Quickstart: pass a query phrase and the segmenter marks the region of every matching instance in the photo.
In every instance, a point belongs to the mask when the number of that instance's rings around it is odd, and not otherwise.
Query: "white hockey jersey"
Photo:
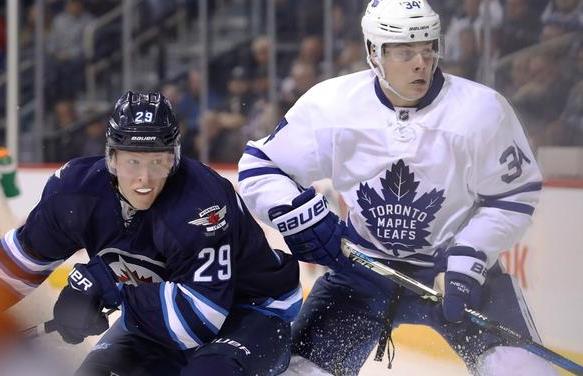
[[[317,180],[329,178],[348,206],[348,237],[370,256],[388,259],[396,258],[419,265],[431,265],[436,250],[454,243],[468,245],[487,253],[490,266],[496,260],[498,252],[511,246],[519,239],[529,224],[542,187],[541,174],[518,119],[506,99],[492,89],[468,80],[442,73],[437,69],[431,88],[416,108],[394,108],[382,91],[378,81],[370,70],[330,79],[315,86],[299,99],[268,137],[249,142],[239,163],[239,190],[250,209],[266,223],[270,223],[266,212],[273,206],[290,203],[302,187],[307,187]]]

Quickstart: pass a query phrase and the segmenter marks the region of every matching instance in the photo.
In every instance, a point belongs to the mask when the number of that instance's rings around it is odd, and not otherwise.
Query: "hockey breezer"
[[[576,363],[549,349],[542,345],[524,337],[515,331],[494,321],[489,320],[485,315],[475,310],[466,308],[465,311],[471,322],[485,330],[507,340],[510,344],[524,349],[543,358],[548,361],[576,375],[583,375],[583,366]],[[357,246],[343,238],[341,247],[344,255],[353,261],[369,269],[374,272],[384,276],[401,286],[419,295],[421,298],[428,299],[436,303],[440,303],[443,297],[439,292],[380,262],[366,255],[358,250]]]

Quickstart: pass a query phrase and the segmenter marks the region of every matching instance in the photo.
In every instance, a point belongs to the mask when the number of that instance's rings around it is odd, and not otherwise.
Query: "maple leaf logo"
[[[361,183],[357,191],[358,203],[362,209],[361,213],[365,218],[368,229],[385,248],[392,251],[395,256],[400,256],[399,251],[414,252],[422,247],[430,245],[426,239],[429,234],[428,228],[445,199],[443,190],[434,189],[415,200],[419,181],[415,181],[414,174],[410,172],[409,167],[400,159],[396,164],[391,165],[391,170],[387,170],[384,178],[380,178],[382,197],[366,183]]]

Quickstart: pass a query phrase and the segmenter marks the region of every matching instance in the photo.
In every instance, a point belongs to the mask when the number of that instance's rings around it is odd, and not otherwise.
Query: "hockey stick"
[[[512,345],[523,348],[528,351],[539,356],[552,363],[574,374],[583,376],[583,366],[580,365],[545,347],[544,346],[524,337],[515,331],[497,322],[490,320],[484,314],[466,307],[465,311],[472,323],[495,335],[506,340]],[[353,261],[375,272],[388,278],[394,282],[412,291],[421,297],[437,303],[443,299],[442,295],[433,289],[403,274],[364,254],[353,244],[343,238],[341,247],[344,255]]]
[[[45,334],[48,334],[57,330],[56,321],[52,319],[45,322],[20,331],[24,338],[29,339],[33,339]],[[112,313],[117,310],[117,308],[113,308],[104,312],[107,317]]]

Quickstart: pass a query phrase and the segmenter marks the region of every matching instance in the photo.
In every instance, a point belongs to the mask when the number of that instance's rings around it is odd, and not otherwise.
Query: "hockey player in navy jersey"
[[[517,242],[529,224],[540,194],[542,177],[519,122],[509,103],[497,92],[480,84],[440,72],[438,65],[440,46],[440,18],[424,0],[409,1],[371,0],[362,19],[369,70],[327,80],[314,86],[295,103],[268,138],[249,142],[239,163],[239,191],[251,210],[279,230],[297,259],[329,266],[333,271],[318,279],[292,328],[294,358],[290,368],[305,366],[298,374],[313,372],[316,367],[337,375],[356,375],[377,342],[381,356],[390,339],[391,330],[402,323],[429,325],[440,333],[465,362],[471,372],[483,375],[553,375],[554,369],[539,357],[478,329],[464,321],[464,307],[479,308],[491,319],[502,323],[537,341],[539,338],[521,294],[510,277],[502,272],[497,254]],[[365,253],[428,285],[440,286],[444,296],[441,306],[426,302],[390,281],[349,262],[340,250],[341,238],[347,238]],[[328,177],[347,205],[348,216],[341,220],[327,209],[326,200],[309,187],[316,181]]]
[[[54,268],[78,250],[85,248],[90,258],[88,264],[76,264],[54,307],[54,320],[58,331],[68,343],[79,343],[87,336],[100,334],[109,327],[103,309],[121,308],[122,316],[105,334],[83,362],[78,375],[268,375],[281,373],[287,367],[291,352],[291,321],[300,309],[302,299],[297,261],[281,251],[271,249],[262,231],[228,181],[200,162],[181,157],[179,129],[169,102],[159,93],[147,94],[128,92],[118,100],[108,126],[105,156],[70,160],[48,180],[38,204],[21,227],[7,232],[0,245],[0,293],[12,303],[18,301],[41,283]]]

